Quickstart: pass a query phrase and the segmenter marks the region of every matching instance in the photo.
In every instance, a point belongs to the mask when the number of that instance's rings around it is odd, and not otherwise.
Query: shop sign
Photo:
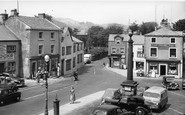
[[[160,49],[168,49],[170,47],[176,47],[176,45],[174,44],[151,44],[151,47],[158,47]]]
[[[13,60],[14,60],[14,53],[10,53],[6,54],[0,54],[0,61]]]
[[[169,66],[172,67],[176,67],[178,65],[175,63],[170,63]]]
[[[151,63],[148,65],[153,66],[157,66],[157,63]]]

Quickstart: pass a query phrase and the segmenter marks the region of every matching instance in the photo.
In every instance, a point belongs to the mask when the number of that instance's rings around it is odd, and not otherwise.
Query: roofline
[[[47,31],[62,31],[62,29],[43,29],[35,28],[31,28],[29,29],[25,29],[28,30],[34,30]]]
[[[143,35],[146,37],[183,37],[183,35]]]
[[[5,25],[6,28],[14,35],[17,40],[20,40],[18,36],[7,26]]]
[[[16,40],[0,40],[0,42],[20,42],[22,41],[18,39]]]
[[[59,29],[61,30],[63,29],[52,22],[45,18],[43,19],[47,21],[50,23],[55,26]]]

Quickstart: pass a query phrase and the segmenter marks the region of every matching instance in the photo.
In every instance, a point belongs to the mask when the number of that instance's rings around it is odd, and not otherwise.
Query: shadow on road
[[[154,113],[160,113],[164,112],[168,109],[170,108],[171,104],[167,104],[165,107],[160,110],[153,110]]]

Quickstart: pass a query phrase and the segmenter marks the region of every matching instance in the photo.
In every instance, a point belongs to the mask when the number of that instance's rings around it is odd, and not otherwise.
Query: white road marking
[[[170,109],[176,112],[181,115],[183,115],[185,114],[177,110],[170,107],[169,109]]]

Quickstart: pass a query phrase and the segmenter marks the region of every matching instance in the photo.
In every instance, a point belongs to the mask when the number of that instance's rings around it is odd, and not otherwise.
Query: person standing
[[[75,95],[75,90],[73,86],[72,85],[70,92],[70,104],[74,104],[75,100],[76,100]]]

